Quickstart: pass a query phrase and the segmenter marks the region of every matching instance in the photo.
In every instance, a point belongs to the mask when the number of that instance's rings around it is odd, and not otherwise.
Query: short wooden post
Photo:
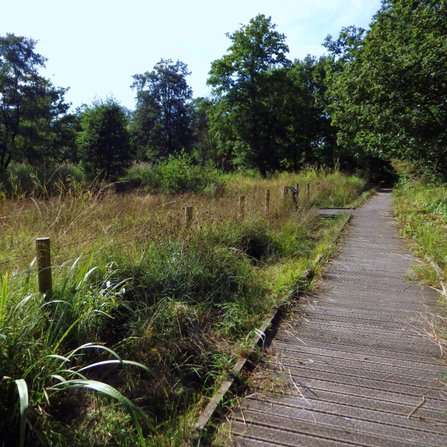
[[[292,194],[292,200],[295,210],[298,210],[298,205],[296,195],[298,194]]]
[[[298,182],[296,185],[297,195],[297,197],[299,197],[300,185]]]
[[[270,190],[266,190],[265,193],[265,213],[267,218],[269,217],[270,211]]]
[[[239,214],[241,219],[244,219],[245,215],[245,196],[240,196],[239,199]]]
[[[190,229],[192,225],[193,211],[193,207],[185,207],[185,227],[188,229]]]
[[[292,187],[291,186],[292,195],[292,199],[293,205],[296,211],[297,209],[298,211],[298,204],[297,199],[299,191],[299,190],[297,187],[296,189]]]
[[[44,294],[46,301],[52,300],[52,278],[51,259],[50,242],[50,238],[46,237],[36,239],[37,264],[38,270],[38,283],[39,293]]]
[[[306,184],[306,192],[308,199],[310,195],[310,184],[308,181]]]

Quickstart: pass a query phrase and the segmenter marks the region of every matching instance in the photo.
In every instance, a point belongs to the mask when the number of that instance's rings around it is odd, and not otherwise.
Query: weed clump
[[[152,192],[156,191],[168,194],[175,194],[189,192],[197,192],[211,189],[216,190],[223,187],[223,181],[219,171],[210,165],[202,166],[194,163],[192,157],[184,152],[172,155],[165,160],[155,165],[146,164],[142,163],[134,165],[123,179],[123,181],[128,183],[132,188],[142,188]]]

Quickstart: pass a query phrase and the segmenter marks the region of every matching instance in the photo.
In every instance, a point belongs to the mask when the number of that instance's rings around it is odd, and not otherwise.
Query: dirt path
[[[329,267],[318,294],[304,300],[287,321],[283,321],[269,348],[271,359],[266,371],[276,376],[275,388],[287,389],[286,393],[255,393],[243,401],[241,410],[234,417],[232,425],[232,444],[243,446],[375,446],[379,447],[394,446],[447,446],[447,390],[441,381],[447,374],[447,369],[440,360],[440,348],[427,335],[427,307],[435,307],[439,298],[437,293],[404,278],[414,260],[409,254],[403,241],[397,237],[397,230],[392,217],[390,192],[384,191],[377,195],[361,209],[355,212],[353,222],[339,255]]]

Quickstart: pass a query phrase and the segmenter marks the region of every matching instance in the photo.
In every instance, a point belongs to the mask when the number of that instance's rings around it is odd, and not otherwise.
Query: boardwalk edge
[[[214,413],[226,394],[230,389],[246,364],[250,355],[254,353],[257,347],[261,346],[275,319],[278,315],[282,306],[290,300],[292,296],[288,295],[281,300],[281,304],[273,308],[269,315],[263,321],[259,329],[255,330],[255,334],[248,347],[248,355],[241,356],[216,393],[212,397],[197,421],[188,440],[186,440],[182,443],[182,447],[188,447],[194,445],[196,441],[199,441],[209,422]],[[340,235],[344,230],[352,218],[352,214],[349,212],[338,234],[333,241],[324,252],[319,254],[313,263],[313,267],[307,270],[301,279],[304,281],[308,281],[313,277],[315,269],[325,263],[331,256],[340,239]]]

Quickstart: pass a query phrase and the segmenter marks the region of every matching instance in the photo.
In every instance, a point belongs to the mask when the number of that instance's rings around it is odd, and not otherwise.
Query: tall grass
[[[447,225],[447,185],[429,182],[425,179],[414,175],[411,165],[406,164],[402,167],[407,168],[411,175],[406,172],[393,194],[396,213],[402,227],[401,232],[408,239],[414,252],[426,261],[432,261],[422,263],[412,270],[417,279],[443,292],[440,302],[441,310],[428,315],[428,334],[435,339],[441,349],[445,352],[447,348],[447,321],[445,314],[446,296],[445,281],[447,277],[447,235],[446,231]]]
[[[0,201],[0,223],[3,236],[0,242],[0,271],[2,275],[0,294],[0,375],[4,378],[0,385],[0,434],[4,446],[17,445],[21,439],[28,445],[179,445],[189,424],[188,417],[193,417],[216,385],[216,378],[231,365],[236,346],[254,329],[276,303],[299,290],[298,280],[333,237],[338,222],[321,219],[313,206],[346,206],[362,193],[363,182],[334,173],[309,171],[300,175],[280,176],[269,180],[235,177],[223,180],[217,193],[214,187],[199,194],[126,194],[81,190],[79,194],[59,195],[52,199],[27,198]],[[51,237],[54,280],[53,298],[49,303],[35,293],[34,239],[43,236]],[[285,201],[282,187],[312,182],[310,196],[302,190],[294,206],[290,196]],[[184,206],[194,206],[193,226],[188,231],[184,224]],[[264,189],[271,190],[270,215],[264,214]],[[238,196],[246,196],[245,218],[239,215]]]
[[[412,248],[421,256],[426,255],[433,259],[444,271],[445,276],[447,273],[447,235],[446,231],[447,217],[447,189],[445,185],[432,185],[420,180],[410,180],[412,181],[402,182],[398,188],[396,188],[394,195],[394,201],[397,215],[402,225],[402,233],[411,240]]]

